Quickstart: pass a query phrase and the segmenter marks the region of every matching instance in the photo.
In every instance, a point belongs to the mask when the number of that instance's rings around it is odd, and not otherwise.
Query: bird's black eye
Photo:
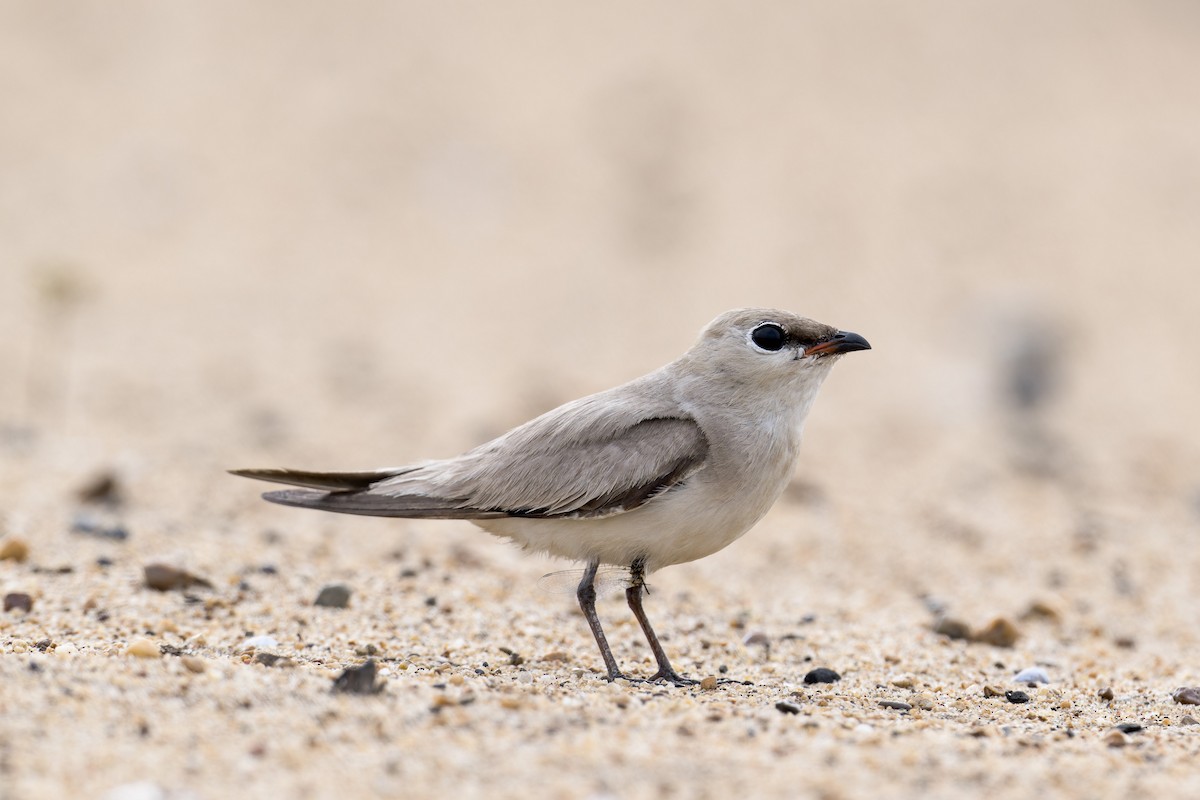
[[[751,333],[751,341],[758,347],[764,350],[773,352],[781,350],[785,346],[786,336],[784,331],[779,325],[772,323],[764,323],[755,328]]]

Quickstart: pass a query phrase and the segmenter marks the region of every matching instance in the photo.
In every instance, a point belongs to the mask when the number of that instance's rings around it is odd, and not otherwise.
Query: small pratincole
[[[797,459],[803,423],[826,376],[841,354],[871,348],[865,338],[785,311],[752,308],[727,312],[708,324],[693,347],[676,361],[629,383],[565,404],[457,457],[362,472],[319,472],[283,469],[236,469],[233,474],[305,488],[267,492],[263,498],[279,504],[352,514],[410,518],[465,519],[524,548],[586,563],[576,595],[600,650],[609,680],[624,678],[611,651],[596,612],[595,574],[602,563],[630,568],[631,577],[625,596],[655,656],[658,669],[648,680],[684,685],[697,682],[674,671],[643,610],[644,576],[663,567],[699,559],[720,550],[747,532],[776,501],[791,477]]]

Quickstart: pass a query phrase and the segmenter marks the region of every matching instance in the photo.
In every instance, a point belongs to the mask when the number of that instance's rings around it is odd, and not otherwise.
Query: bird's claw
[[[668,683],[678,687],[699,685],[702,681],[680,675],[673,670],[665,670],[661,669],[648,679],[647,682],[654,683]]]

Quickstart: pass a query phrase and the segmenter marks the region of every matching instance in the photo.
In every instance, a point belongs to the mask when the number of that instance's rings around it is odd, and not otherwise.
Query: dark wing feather
[[[404,468],[350,472],[320,472],[289,469],[247,469],[229,470],[230,473],[238,476],[271,482],[332,491],[359,491],[368,489],[372,485],[381,481],[410,471],[417,467],[402,467]]]
[[[448,504],[445,499],[412,495],[400,498],[383,496],[363,491],[341,491],[329,492],[309,489],[269,491],[261,496],[268,501],[282,505],[369,516],[436,519],[485,519],[507,516],[501,512],[486,512],[461,508]]]

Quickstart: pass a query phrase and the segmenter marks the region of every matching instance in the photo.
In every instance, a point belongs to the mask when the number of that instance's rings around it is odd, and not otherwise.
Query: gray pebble
[[[905,711],[911,710],[912,706],[910,704],[900,701],[884,700],[879,702],[879,705],[884,708]]]
[[[325,586],[321,589],[314,603],[317,606],[335,608],[346,608],[349,602],[351,591],[348,587],[342,584],[333,584]]]
[[[1030,698],[1029,695],[1022,691],[1005,691],[1005,697],[1008,702],[1014,704],[1021,704],[1030,702]]]
[[[936,633],[947,637],[951,639],[962,640],[971,638],[971,627],[962,621],[951,617],[943,616],[937,619],[933,626],[932,630]]]
[[[383,681],[376,681],[376,664],[373,659],[369,659],[359,667],[346,668],[334,681],[332,691],[336,693],[361,694],[378,694],[384,689]]]
[[[261,664],[267,667],[288,668],[295,666],[294,660],[288,657],[264,652],[254,654],[253,662]]]
[[[116,541],[123,541],[129,538],[129,531],[120,524],[102,522],[94,516],[85,512],[79,512],[73,519],[71,527],[72,533]]]
[[[794,715],[799,714],[801,710],[800,706],[786,701],[780,701],[775,704],[775,708],[782,713]]]
[[[1187,705],[1200,705],[1200,688],[1196,687],[1181,687],[1172,694],[1172,699],[1177,703]]]

